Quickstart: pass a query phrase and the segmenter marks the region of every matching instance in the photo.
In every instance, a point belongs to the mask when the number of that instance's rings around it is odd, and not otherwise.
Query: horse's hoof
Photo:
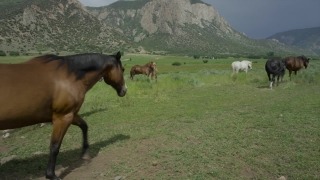
[[[84,160],[90,160],[91,158],[91,156],[87,153],[84,154],[84,156],[83,154],[81,158]]]
[[[62,179],[54,175],[55,176],[46,176],[47,179],[54,180],[62,180]]]

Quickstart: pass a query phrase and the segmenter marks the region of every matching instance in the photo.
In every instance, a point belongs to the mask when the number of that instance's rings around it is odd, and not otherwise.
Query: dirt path
[[[64,180],[77,180],[84,179],[89,180],[93,179],[100,180],[110,179],[114,179],[118,180],[125,179],[124,176],[106,177],[105,170],[107,170],[114,159],[113,156],[117,156],[116,154],[108,153],[110,154],[99,153],[98,155],[90,160],[86,161],[84,160],[80,160],[77,164],[80,166],[75,168],[74,167],[70,167],[59,165],[56,166],[56,175],[63,179]],[[44,177],[37,178],[37,180],[45,180],[47,179],[43,176]]]

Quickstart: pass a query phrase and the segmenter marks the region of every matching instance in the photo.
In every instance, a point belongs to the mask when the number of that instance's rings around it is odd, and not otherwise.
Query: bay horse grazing
[[[287,57],[283,60],[285,60],[286,69],[287,68],[289,72],[290,81],[291,79],[291,75],[293,70],[295,74],[296,75],[299,70],[304,67],[306,69],[308,67],[309,61],[310,59],[302,55],[303,56],[293,57],[294,56]]]
[[[275,78],[277,77],[277,85],[279,84],[279,80],[281,77],[281,82],[285,73],[285,64],[283,60],[279,59],[268,59],[265,65],[265,69],[267,73],[270,84],[269,86],[271,90],[272,88],[272,87],[275,82]]]
[[[112,86],[120,97],[125,96],[127,89],[123,75],[124,69],[120,60],[121,56],[120,51],[115,55],[106,55],[94,53],[65,56],[47,55],[36,57],[26,62],[18,64],[0,64],[0,82],[1,86],[0,91],[0,130],[17,128],[45,122],[52,122],[53,129],[51,137],[49,159],[46,171],[46,178],[51,179],[59,179],[55,174],[55,169],[56,161],[63,138],[71,124],[79,127],[82,131],[82,159],[89,158],[88,147],[89,147],[87,134],[88,128],[87,124],[78,114],[85,97],[86,92],[89,90],[102,78],[106,84]]]
[[[157,79],[157,72],[156,63],[152,61],[150,61],[150,62],[146,64],[141,66],[142,65],[134,65],[131,69],[130,74],[130,78],[133,80],[134,75],[139,74],[143,74],[147,76],[148,77],[152,76],[151,77],[152,80],[153,78]]]
[[[234,61],[231,65],[233,72],[233,74],[240,72],[238,71],[243,71],[247,73],[248,71],[248,69],[252,69],[252,62],[247,60],[242,60],[244,61]]]

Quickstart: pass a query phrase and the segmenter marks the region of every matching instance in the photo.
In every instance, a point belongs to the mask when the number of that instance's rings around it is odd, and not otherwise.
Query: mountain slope
[[[117,39],[116,37],[119,33],[101,23],[98,19],[91,14],[76,0],[62,0],[58,1],[34,0],[15,0],[2,4],[1,5],[1,9],[8,9],[1,13],[0,26],[0,49],[8,51],[15,50],[22,52],[33,51],[72,51],[70,52],[81,51],[84,49],[97,51],[98,49],[104,50],[105,47],[112,47],[116,48],[122,41]],[[5,8],[8,7],[12,7],[14,4],[14,8]]]
[[[310,49],[318,54],[320,54],[320,27],[317,27],[313,28],[309,28],[293,30],[284,32],[278,33],[272,36],[268,37],[268,39],[273,39],[285,44],[295,46],[306,49]]]
[[[212,6],[205,3],[200,0],[137,0],[135,1],[119,1],[107,6],[96,8],[89,7],[88,10],[100,20],[106,24],[112,24],[122,31],[126,37],[136,45],[140,46],[149,51],[164,51],[177,53],[225,54],[264,54],[269,51],[273,51],[281,53],[289,53],[292,49],[273,41],[263,41],[253,40],[234,30],[219,14]],[[295,49],[294,51],[300,51]]]
[[[2,0],[0,4],[0,50],[7,52],[16,51],[21,53],[38,52],[90,52],[114,52],[120,50],[124,50],[128,52],[172,53],[193,55],[197,54],[206,55],[213,55],[222,54],[227,56],[232,55],[252,55],[256,54],[263,55],[270,51],[281,54],[306,52],[300,49],[290,47],[272,40],[253,40],[234,30],[213,7],[199,0],[152,0],[118,1],[107,6],[96,8],[82,6],[78,0]]]

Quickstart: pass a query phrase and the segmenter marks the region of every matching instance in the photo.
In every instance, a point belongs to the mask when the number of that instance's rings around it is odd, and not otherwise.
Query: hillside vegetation
[[[295,46],[297,47],[309,49],[315,52],[319,55],[320,53],[320,27],[316,27],[314,28],[309,28],[293,30],[284,32],[278,33],[268,38],[269,39],[277,40],[278,41],[287,45]]]
[[[56,53],[104,52],[108,53],[120,50],[134,53],[167,54],[199,55],[214,56],[241,56],[263,55],[269,52],[274,52],[278,54],[315,55],[314,51],[285,45],[272,40],[253,40],[234,30],[215,8],[199,0],[152,0],[118,1],[108,6],[95,8],[91,7],[85,7],[77,0],[62,0],[58,1],[36,0],[17,0],[11,1],[5,0],[0,3],[0,55],[7,55]]]

